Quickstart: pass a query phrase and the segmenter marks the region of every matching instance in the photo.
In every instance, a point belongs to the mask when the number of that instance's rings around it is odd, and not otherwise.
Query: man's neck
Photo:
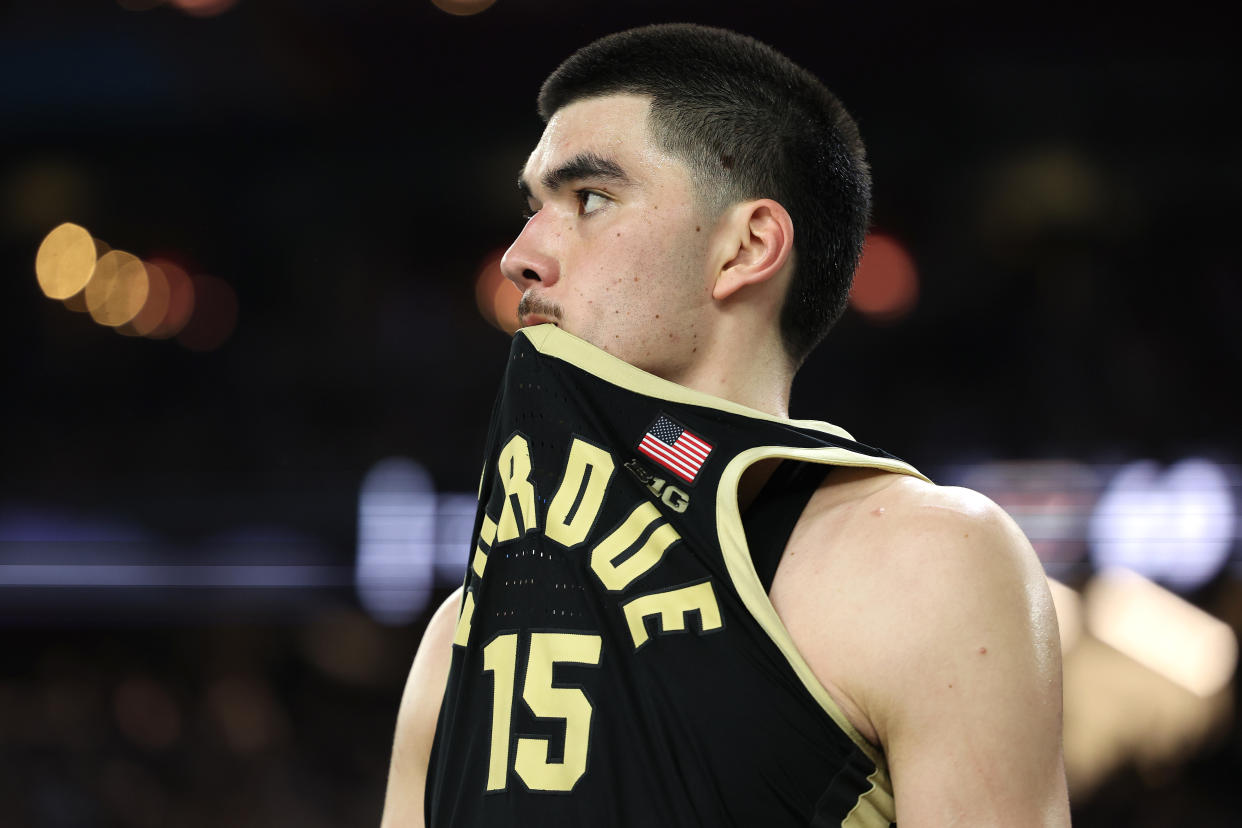
[[[666,378],[689,388],[783,418],[787,418],[793,374],[782,348],[777,343],[776,347],[757,347],[749,351],[735,347],[715,347],[707,350],[714,357],[696,363],[677,375]]]

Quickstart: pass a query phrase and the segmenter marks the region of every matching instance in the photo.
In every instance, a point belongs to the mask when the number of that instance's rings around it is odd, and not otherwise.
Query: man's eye
[[[607,203],[607,197],[593,191],[583,190],[577,193],[580,206],[580,214],[586,215],[596,211]]]

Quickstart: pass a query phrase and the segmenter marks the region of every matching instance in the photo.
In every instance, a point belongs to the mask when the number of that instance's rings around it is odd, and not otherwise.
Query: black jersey
[[[913,468],[825,423],[781,419],[656,378],[548,324],[518,332],[492,418],[472,550],[425,794],[427,824],[436,828],[488,826],[887,826],[895,817],[884,757],[855,730],[811,672],[768,600],[766,584],[752,561],[736,496],[740,474],[757,460],[779,458],[918,474]]]

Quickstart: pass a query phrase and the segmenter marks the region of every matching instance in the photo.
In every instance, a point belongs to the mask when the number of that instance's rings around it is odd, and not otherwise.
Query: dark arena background
[[[401,685],[431,609],[462,579],[488,413],[507,350],[515,297],[496,261],[522,223],[514,175],[542,130],[533,105],[539,81],[573,50],[600,35],[646,22],[685,20],[727,26],[769,42],[821,76],[858,118],[875,172],[875,221],[848,314],[799,376],[792,413],[834,421],[947,482],[983,490],[1019,520],[1054,580],[1065,655],[1065,750],[1076,826],[1235,826],[1242,815],[1242,741],[1235,721],[1237,634],[1242,622],[1241,485],[1242,255],[1237,226],[1242,195],[1241,70],[1226,5],[1050,4],[672,0],[20,0],[0,6],[0,394],[0,825],[23,826],[373,826],[379,819]]]

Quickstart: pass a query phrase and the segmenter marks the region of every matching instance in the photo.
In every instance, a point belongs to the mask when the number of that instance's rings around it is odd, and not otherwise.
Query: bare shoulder
[[[836,471],[829,475],[809,505],[804,520],[812,524],[827,521],[863,541],[887,537],[920,535],[928,538],[948,533],[952,539],[970,540],[972,532],[983,533],[983,539],[992,542],[1005,541],[1007,546],[1024,555],[1029,551],[1029,544],[1015,523],[996,503],[977,491],[960,487],[940,486],[909,475],[853,469]],[[957,544],[965,548],[973,544]]]
[[[971,530],[984,533],[984,540],[999,542],[1023,556],[1034,553],[1024,535],[1007,513],[993,501],[979,492],[961,487],[941,486],[908,475],[890,475],[893,479],[875,492],[874,497],[881,508],[891,509],[898,523],[894,531],[924,531],[930,533],[961,530],[963,539],[969,540]]]
[[[1027,635],[1044,650],[1057,642],[1056,623],[1043,569],[1027,539],[1007,513],[987,497],[970,489],[938,486],[906,475],[851,472],[830,478],[812,500],[792,536],[773,587],[773,601],[786,603],[804,615],[845,614],[854,619],[850,662],[864,666],[881,658],[875,668],[893,676],[895,666],[886,655],[900,648],[894,642],[916,642],[929,653],[961,637],[962,646],[976,652],[1002,633]],[[929,637],[936,639],[936,648],[927,648]]]
[[[872,591],[891,596],[894,590],[912,590],[909,597],[925,596],[935,602],[937,587],[952,590],[952,598],[961,599],[959,588],[1031,583],[1044,588],[1043,570],[1027,539],[1006,512],[984,495],[965,488],[939,486],[911,476],[877,472],[848,470],[831,474],[809,504],[793,535],[783,564],[802,571],[802,575],[822,574],[809,580],[813,585],[842,577],[853,591]]]
[[[958,640],[975,654],[985,654],[989,641],[1008,635],[1021,635],[1043,650],[1057,643],[1056,621],[1043,568],[1028,540],[1010,516],[988,497],[969,489],[939,486],[909,476],[884,481],[860,499],[835,538],[819,538],[834,541],[831,545],[869,577],[859,577],[854,585],[877,603],[881,597],[900,598],[900,608],[877,609],[872,620],[880,626],[876,633],[919,638],[934,636],[948,646]]]
[[[1044,584],[1043,570],[1028,540],[1010,516],[993,501],[979,492],[959,487],[938,486],[912,477],[901,476],[875,493],[873,501],[889,520],[878,520],[880,537],[890,540],[885,546],[894,554],[904,554],[908,560],[901,561],[912,570],[933,576],[940,572],[962,576],[973,573],[1003,577],[1009,576]]]

